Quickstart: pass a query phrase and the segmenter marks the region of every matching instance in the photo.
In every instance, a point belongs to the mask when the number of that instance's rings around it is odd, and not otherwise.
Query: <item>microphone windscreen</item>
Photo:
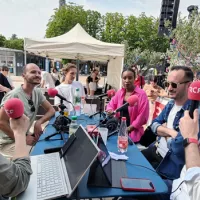
[[[114,94],[116,93],[114,89],[110,89],[112,90],[108,90],[107,93],[108,97],[110,98],[116,95]]]
[[[200,101],[200,81],[194,81],[196,82],[192,82],[189,88],[188,93],[188,99],[193,100]]]
[[[24,105],[22,101],[20,99],[16,98],[12,98],[12,99],[7,100],[4,105],[4,109],[7,114],[10,118],[16,119],[21,117],[24,113]]]
[[[58,91],[57,90],[53,88],[49,88],[48,91],[48,95],[51,97],[55,97],[58,93]]]
[[[127,100],[127,101],[129,104],[129,106],[133,106],[137,105],[138,101],[138,96],[135,95],[131,95]]]

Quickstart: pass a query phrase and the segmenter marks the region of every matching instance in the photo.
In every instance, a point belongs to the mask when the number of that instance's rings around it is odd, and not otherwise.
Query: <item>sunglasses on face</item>
[[[28,103],[31,107],[31,112],[35,112],[35,107],[32,100],[30,99],[29,98]]]
[[[178,83],[170,82],[166,82],[166,87],[169,87],[171,84],[171,87],[175,89],[176,88],[180,85],[183,84],[191,82],[189,81],[183,81],[185,82]]]

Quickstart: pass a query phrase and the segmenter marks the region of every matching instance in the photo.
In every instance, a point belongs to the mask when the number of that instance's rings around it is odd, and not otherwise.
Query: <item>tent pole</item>
[[[79,63],[80,60],[78,58],[76,61],[77,68],[76,81],[80,80],[79,79],[79,65],[80,61]]]
[[[24,65],[28,64],[27,63],[27,53],[25,49],[24,51]]]

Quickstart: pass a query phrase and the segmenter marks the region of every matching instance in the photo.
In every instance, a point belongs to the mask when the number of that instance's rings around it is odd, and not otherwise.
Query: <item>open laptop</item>
[[[87,171],[94,161],[98,155],[99,149],[85,130],[81,125],[80,125],[75,134],[73,139],[71,139],[72,135],[69,139],[61,149],[60,152],[53,153],[34,156],[31,156],[31,164],[33,172],[30,179],[30,182],[26,191],[18,196],[17,195],[17,200],[39,200],[54,199],[63,196],[70,197]]]
[[[90,168],[90,170],[88,180],[88,185],[91,186],[102,187],[106,187],[121,188],[121,186],[120,181],[121,177],[127,177],[127,171],[125,161],[118,161],[111,159],[111,157],[108,151],[106,146],[103,141],[102,138],[99,138],[98,145],[100,151],[98,155],[97,160],[94,162]]]

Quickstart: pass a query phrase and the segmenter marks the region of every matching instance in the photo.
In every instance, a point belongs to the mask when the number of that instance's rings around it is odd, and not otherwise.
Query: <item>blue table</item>
[[[155,187],[155,193],[143,192],[123,191],[122,189],[116,188],[109,188],[89,187],[87,186],[88,172],[84,177],[80,183],[78,187],[79,194],[81,199],[88,198],[110,197],[125,196],[132,196],[136,197],[138,196],[153,195],[162,194],[166,193],[168,189],[166,185],[159,175],[152,171],[148,169],[142,167],[131,165],[134,164],[141,165],[154,170],[135,145],[128,146],[128,151],[126,155],[130,158],[127,161],[131,163],[126,163],[128,177],[133,178],[145,178],[150,179]],[[30,155],[35,155],[44,154],[44,149],[49,148],[57,147],[63,145],[63,140],[54,140],[60,138],[59,134],[55,136],[48,141],[43,140],[43,138],[51,134],[55,133],[55,129],[51,125],[55,121],[55,117],[49,121],[49,124],[44,131],[44,134],[41,135],[40,140],[36,145],[34,149]],[[117,136],[113,136],[108,138],[107,145],[108,150],[117,153]],[[80,116],[78,119],[78,123],[84,126],[88,124],[97,124],[98,120],[89,119],[89,117],[85,116]],[[58,114],[56,112],[56,117]]]

